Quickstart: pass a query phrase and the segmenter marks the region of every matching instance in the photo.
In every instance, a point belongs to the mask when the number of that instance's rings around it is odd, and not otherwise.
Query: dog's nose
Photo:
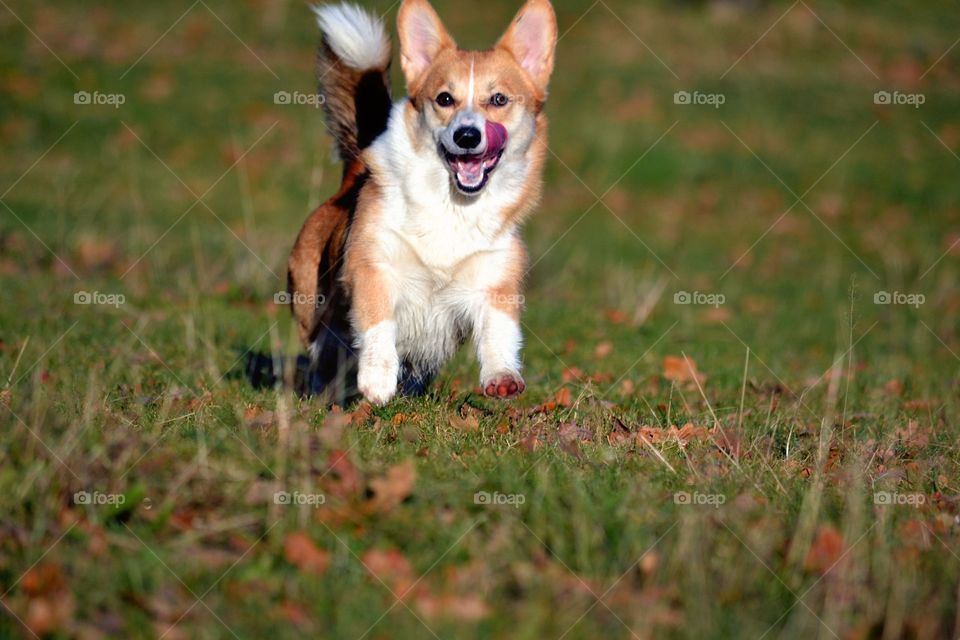
[[[480,130],[474,127],[461,127],[454,132],[453,137],[454,142],[462,149],[474,149],[478,147],[482,140],[482,135]]]

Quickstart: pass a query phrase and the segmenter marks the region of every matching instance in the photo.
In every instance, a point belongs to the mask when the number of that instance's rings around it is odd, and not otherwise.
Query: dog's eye
[[[505,95],[501,93],[495,93],[490,99],[490,104],[491,104],[497,107],[501,107],[506,106],[509,102],[509,98]]]
[[[446,92],[442,92],[437,96],[435,100],[438,105],[442,107],[447,107],[452,106],[455,102],[454,98],[450,93]]]

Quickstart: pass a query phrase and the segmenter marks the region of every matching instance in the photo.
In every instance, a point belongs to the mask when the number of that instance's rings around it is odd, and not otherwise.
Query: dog
[[[524,300],[521,289],[528,262],[519,229],[540,200],[548,123],[543,111],[554,63],[557,34],[556,16],[549,0],[527,0],[494,48],[484,51],[460,50],[427,0],[404,0],[397,16],[401,65],[409,95],[393,104],[389,79],[392,46],[380,20],[349,3],[314,7],[322,36],[317,58],[317,72],[327,123],[344,166],[340,191],[310,215],[300,232],[288,261],[288,291],[301,338],[310,354],[317,387],[344,396],[355,388],[369,402],[383,406],[397,394],[422,394],[445,362],[472,336],[480,365],[480,385],[485,396],[511,400],[522,393],[520,316]]]

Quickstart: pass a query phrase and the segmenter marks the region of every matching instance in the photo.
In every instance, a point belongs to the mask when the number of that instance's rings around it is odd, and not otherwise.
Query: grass
[[[282,389],[256,391],[241,375],[246,352],[297,353],[292,322],[272,296],[285,287],[285,256],[307,211],[334,191],[339,173],[319,111],[274,103],[275,91],[311,93],[314,28],[303,5],[279,1],[137,6],[110,0],[92,7],[65,2],[12,2],[0,9],[0,108],[4,152],[0,158],[0,514],[0,637],[547,638],[647,637],[929,638],[958,636],[958,417],[960,162],[958,17],[951,3],[703,3],[570,2],[557,6],[562,36],[550,104],[551,150],[544,203],[525,233],[533,258],[524,317],[526,394],[514,404],[495,404],[475,395],[476,364],[466,351],[450,364],[425,398],[397,400],[384,409],[330,408]],[[486,3],[482,11],[439,1],[438,9],[464,46],[487,46],[507,23],[516,3]],[[677,90],[724,95],[721,107],[674,104]],[[874,105],[880,90],[925,96],[921,107]],[[74,104],[76,91],[124,95],[120,107]],[[75,305],[78,291],[123,296],[123,304]],[[276,504],[277,491],[325,498],[322,506]],[[718,306],[675,304],[681,291],[724,297]],[[878,292],[897,292],[923,304],[875,304]],[[504,504],[476,504],[476,492],[497,493]],[[76,504],[79,491],[107,504]],[[704,377],[691,379],[687,357]]]

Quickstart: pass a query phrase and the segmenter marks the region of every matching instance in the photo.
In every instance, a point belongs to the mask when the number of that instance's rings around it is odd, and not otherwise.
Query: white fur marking
[[[504,373],[516,374],[519,378],[520,364],[519,354],[522,344],[522,336],[517,322],[511,317],[501,311],[494,309],[488,309],[484,315],[483,320],[477,328],[476,342],[481,368],[480,378],[482,386],[495,376]]]
[[[382,23],[379,19],[353,4],[344,3],[333,5],[319,5],[313,7],[319,26],[332,50],[345,64],[359,71],[387,67],[391,57],[391,45]]]
[[[361,351],[359,360],[358,387],[365,398],[373,404],[384,405],[395,395],[398,383],[399,367],[399,360],[396,348],[397,327],[395,321],[387,320],[379,323],[364,332],[361,338]]]
[[[468,88],[467,109],[471,111],[473,110],[474,99],[475,95],[475,73],[474,69],[475,61],[475,57],[471,55],[471,62],[469,79]]]

